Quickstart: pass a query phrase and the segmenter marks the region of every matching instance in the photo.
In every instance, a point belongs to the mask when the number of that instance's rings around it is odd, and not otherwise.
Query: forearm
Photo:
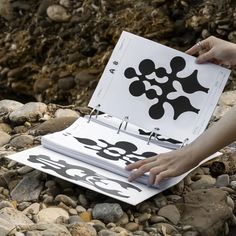
[[[198,162],[209,156],[224,147],[236,140],[236,104],[228,113],[208,129],[194,141],[190,144],[188,148],[193,156],[193,158],[196,158]]]

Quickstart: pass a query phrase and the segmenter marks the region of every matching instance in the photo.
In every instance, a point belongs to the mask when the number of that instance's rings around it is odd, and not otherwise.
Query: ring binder
[[[148,146],[150,142],[153,135],[154,134],[155,134],[154,137],[157,138],[157,131],[161,130],[158,128],[154,128],[150,135],[149,136],[147,144]]]
[[[118,135],[120,131],[123,123],[125,122],[125,125],[124,130],[126,130],[128,123],[128,121],[129,117],[127,116],[125,116],[121,122],[118,128],[117,133]]]
[[[189,143],[186,143],[190,140],[187,138],[185,139],[184,140],[180,146],[179,148],[181,148],[187,145]]]
[[[98,108],[102,105],[99,104],[93,108],[89,115],[89,117],[87,122],[89,123],[94,112],[96,111],[95,118],[97,118],[99,112]]]

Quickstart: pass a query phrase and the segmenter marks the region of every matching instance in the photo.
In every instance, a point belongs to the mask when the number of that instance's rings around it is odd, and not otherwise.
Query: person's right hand
[[[217,64],[230,65],[235,65],[236,63],[236,44],[217,38],[213,36],[211,36],[196,44],[192,47],[186,51],[187,54],[194,55],[198,53],[199,55],[196,60],[197,63],[203,63],[209,61]]]

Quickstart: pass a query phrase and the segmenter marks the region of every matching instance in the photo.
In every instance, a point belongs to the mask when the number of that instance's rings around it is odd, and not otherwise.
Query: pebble
[[[23,212],[26,216],[27,214],[31,214],[35,215],[39,213],[40,208],[40,204],[38,203],[34,203],[32,204],[25,209],[24,210]]]
[[[130,222],[125,225],[125,229],[132,232],[138,230],[139,228],[139,224],[134,222]]]
[[[92,211],[92,215],[94,219],[98,219],[103,220],[106,222],[115,222],[119,220],[119,218],[121,218],[123,214],[123,211],[120,205],[116,203],[112,204],[114,203],[108,204],[110,203],[102,203],[100,204],[96,204],[93,209]]]
[[[34,137],[31,135],[24,134],[17,136],[11,139],[10,144],[13,147],[18,149],[27,147],[31,147],[33,145],[34,141]]]
[[[14,15],[13,12],[13,8],[10,2],[11,1],[5,0],[1,0],[0,3],[0,16],[9,21],[11,21],[12,20]]]
[[[92,219],[92,215],[90,211],[86,211],[79,214],[79,215],[81,219],[85,222],[90,222]]]
[[[230,182],[230,186],[235,190],[236,190],[236,180]]]
[[[179,223],[180,219],[180,215],[179,211],[175,205],[168,205],[163,207],[158,211],[158,215],[164,217],[170,221],[174,224],[175,224],[175,225]]]
[[[18,124],[22,124],[27,121],[32,122],[38,121],[39,117],[43,117],[43,114],[46,113],[47,109],[47,105],[43,103],[39,102],[30,102],[28,103],[27,103],[23,106],[16,109],[10,113],[9,118],[11,122]]]
[[[56,196],[55,199],[56,202],[61,202],[67,205],[67,206],[71,206],[71,207],[75,208],[77,204],[77,202],[70,197],[66,195],[60,194]]]
[[[63,7],[59,5],[52,5],[47,8],[47,14],[50,19],[56,22],[62,23],[63,22],[68,22],[70,18],[71,17],[69,13],[67,13],[66,9]]]
[[[230,182],[229,176],[228,174],[225,174],[218,176],[216,180],[216,186],[219,187],[226,187],[228,186]]]
[[[56,218],[62,217],[66,219],[69,219],[69,215],[67,211],[61,208],[57,207],[50,207],[40,210],[38,214],[37,214],[39,221],[39,222],[54,223],[58,219]]]
[[[0,131],[7,133],[11,133],[12,131],[12,129],[10,125],[5,123],[0,123]]]
[[[65,117],[74,117],[79,118],[80,114],[79,116],[78,112],[75,111],[70,109],[59,109],[55,112],[55,116],[56,118]]]
[[[196,181],[191,184],[191,187],[193,190],[202,189],[210,188],[214,186],[216,182],[216,179],[212,177],[209,175],[201,175],[199,180]]]
[[[0,131],[0,147],[4,146],[5,144],[9,143],[9,142],[11,138],[11,136],[5,132],[4,131]]]
[[[3,114],[11,112],[21,108],[21,106],[22,108],[24,104],[20,102],[17,101],[4,99],[5,100],[0,100],[0,114]]]
[[[0,210],[6,207],[10,207],[14,208],[13,204],[12,203],[8,201],[2,200],[0,203]]]
[[[89,224],[84,223],[80,222],[82,223],[77,223],[77,224],[73,226],[71,232],[72,236],[97,236],[97,233],[95,229]]]

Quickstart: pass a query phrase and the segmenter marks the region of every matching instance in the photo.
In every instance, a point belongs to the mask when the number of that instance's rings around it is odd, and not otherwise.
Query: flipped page
[[[191,142],[204,131],[208,123],[229,76],[230,70],[211,63],[197,64],[194,57],[152,41],[127,32],[123,32],[114,49],[96,89],[89,103],[89,106],[103,112],[122,120],[124,117],[128,117],[129,122],[149,131],[159,128],[159,133],[165,136],[182,142],[187,139]]]

